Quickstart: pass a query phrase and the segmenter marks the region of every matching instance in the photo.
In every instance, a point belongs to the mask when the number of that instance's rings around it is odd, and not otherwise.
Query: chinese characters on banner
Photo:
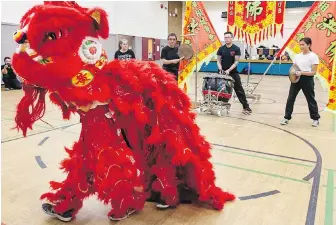
[[[329,101],[327,107],[327,109],[336,113],[336,76],[333,72],[333,62],[335,58],[336,34],[336,2],[330,1],[321,1],[323,2],[316,1],[305,16],[296,29],[279,52],[280,55],[284,50],[287,51],[291,58],[295,57],[296,54],[300,53],[299,40],[305,37],[310,37],[312,40],[312,51],[318,55],[320,59],[320,63],[317,69],[317,76],[326,80],[329,87]]]
[[[181,43],[185,44],[189,44],[197,54],[197,69],[199,70],[204,63],[209,63],[210,61],[216,53],[219,47],[221,47],[221,43],[217,35],[207,14],[202,2],[196,1],[187,1],[185,14],[183,31],[183,35],[194,34],[196,35],[192,36],[184,36]],[[189,60],[182,60],[180,64],[179,73],[178,85],[186,92],[188,91],[188,81],[196,68],[196,57],[195,55]],[[197,39],[197,46],[196,43],[196,37]]]
[[[283,37],[283,28],[285,5],[285,1],[229,1],[228,6],[228,31],[230,31],[239,39],[244,39],[246,43],[250,45],[254,45],[262,41],[267,39],[271,36],[273,37],[280,32]]]

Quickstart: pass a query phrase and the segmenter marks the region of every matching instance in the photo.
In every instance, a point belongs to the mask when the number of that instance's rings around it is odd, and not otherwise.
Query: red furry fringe
[[[24,136],[26,136],[27,132],[27,128],[32,129],[32,126],[35,122],[43,117],[45,112],[45,96],[47,92],[45,89],[37,87],[26,85],[24,83],[23,88],[25,94],[23,98],[21,100],[17,107],[17,111],[15,119],[16,127],[13,129],[22,130]]]

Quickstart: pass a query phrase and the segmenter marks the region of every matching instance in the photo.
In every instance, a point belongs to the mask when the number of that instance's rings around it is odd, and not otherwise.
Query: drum
[[[301,70],[299,68],[296,64],[292,64],[294,65],[290,68],[289,73],[289,78],[292,83],[297,83],[299,81],[300,77],[296,76],[296,72]]]
[[[234,81],[232,77],[227,75],[215,74],[210,74],[203,77],[203,81],[202,92],[205,99],[207,94],[208,95],[210,94],[213,98],[214,96],[217,101],[225,102],[226,103],[231,99],[234,85]]]

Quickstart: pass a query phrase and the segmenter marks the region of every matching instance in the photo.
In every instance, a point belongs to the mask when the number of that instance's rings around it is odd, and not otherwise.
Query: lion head
[[[17,50],[13,57],[13,67],[19,76],[21,76],[26,82],[49,90],[60,86],[65,87],[73,82],[74,75],[80,73],[85,66],[97,64],[101,57],[103,50],[98,38],[107,38],[109,34],[109,29],[107,15],[105,11],[99,8],[94,8],[90,9],[81,7],[74,2],[69,2],[53,1],[51,2],[44,2],[44,4],[35,6],[26,13],[22,18],[20,24],[20,28],[14,35],[14,39],[18,44]]]

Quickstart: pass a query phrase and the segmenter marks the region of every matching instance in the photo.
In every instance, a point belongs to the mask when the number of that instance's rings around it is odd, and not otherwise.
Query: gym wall
[[[177,39],[180,41],[181,41],[182,29],[183,18],[182,17],[182,4],[184,4],[184,2],[180,1],[170,1],[172,2],[168,2],[168,33],[174,33],[177,35]],[[175,10],[177,10],[177,14],[175,14]],[[177,16],[172,15],[174,14]]]
[[[110,34],[120,34],[133,36],[148,37],[162,39],[168,35],[168,10],[164,7],[168,8],[168,3],[165,1],[111,1],[78,1],[81,6],[90,8],[95,7],[99,7],[107,11],[109,16]],[[1,22],[5,23],[18,24],[22,16],[32,7],[37,4],[42,4],[44,1],[6,1],[1,3],[2,4],[1,11]],[[161,4],[163,4],[164,8],[161,8]]]

